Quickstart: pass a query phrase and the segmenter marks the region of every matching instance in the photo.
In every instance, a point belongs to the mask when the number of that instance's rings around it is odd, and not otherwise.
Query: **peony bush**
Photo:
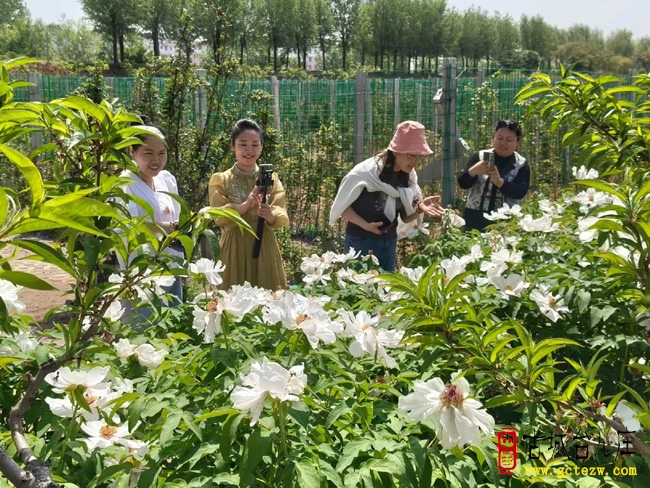
[[[303,258],[304,280],[289,290],[271,291],[245,285],[219,291],[223,263],[193,258],[196,242],[214,216],[237,216],[208,207],[193,214],[186,206],[177,232],[160,241],[146,224],[122,213],[119,170],[132,164],[119,150],[135,142],[134,117],[113,104],[71,97],[43,104],[4,104],[0,108],[0,150],[24,175],[31,203],[21,206],[16,189],[0,189],[0,248],[9,251],[0,263],[0,370],[2,416],[0,470],[12,487],[123,487],[298,486],[302,487],[403,486],[646,486],[650,478],[648,337],[650,333],[649,304],[650,185],[645,170],[630,170],[618,183],[604,180],[595,168],[575,168],[576,183],[555,203],[535,194],[524,206],[507,207],[490,216],[494,223],[487,233],[462,234],[452,221],[397,273],[381,273],[372,257],[330,252]],[[21,287],[48,289],[46,281],[11,270],[14,248],[23,248],[69,273],[76,281],[69,305],[50,311],[51,329],[39,329],[20,300]],[[54,179],[46,184],[33,162],[7,143],[37,127],[53,140],[40,152],[53,169]],[[200,290],[190,303],[170,308],[161,288],[175,274],[187,275]],[[511,474],[500,474],[497,431],[507,426],[518,430],[517,463]],[[61,246],[25,239],[25,231],[55,229],[62,233]],[[111,251],[125,258],[137,247],[148,250],[123,272],[110,263]],[[175,238],[186,248],[185,261],[173,263],[162,251]],[[580,468],[606,468],[575,475]],[[584,459],[577,458],[578,447],[588,451]]]

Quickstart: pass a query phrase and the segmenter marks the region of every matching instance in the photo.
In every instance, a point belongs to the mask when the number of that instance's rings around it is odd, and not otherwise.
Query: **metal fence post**
[[[330,117],[332,121],[336,121],[336,85],[337,81],[331,79],[330,84]]]
[[[400,117],[401,117],[400,112],[400,107],[399,103],[400,99],[400,80],[398,77],[394,82],[394,128],[401,122]]]
[[[458,139],[456,121],[456,104],[457,98],[456,94],[457,84],[456,80],[457,68],[457,62],[456,58],[445,58],[443,62],[443,112],[442,163],[441,191],[442,195],[442,203],[444,206],[455,203],[455,176],[457,160],[457,156],[456,143]]]
[[[353,155],[355,164],[363,161],[364,155],[364,135],[365,125],[364,121],[365,105],[365,98],[366,76],[365,71],[359,70],[356,75],[356,82],[355,84],[356,100],[354,134]]]
[[[371,87],[371,82],[370,78],[365,78],[365,102],[366,118],[368,138],[368,153],[374,153],[373,142],[374,129],[373,120],[372,92]]]
[[[197,127],[204,127],[206,120],[204,116],[204,111],[206,110],[207,100],[207,94],[205,88],[200,84],[194,94],[194,122]],[[196,76],[202,80],[200,81],[206,81],[207,77],[207,69],[196,69]]]
[[[34,85],[28,88],[29,102],[42,102],[42,90],[41,75],[37,73],[28,73],[28,82]],[[43,144],[43,136],[42,132],[36,132],[31,134],[31,146],[33,150],[39,147]]]
[[[274,127],[276,131],[280,132],[280,103],[279,82],[277,76],[272,76],[271,81],[271,90],[273,98]]]

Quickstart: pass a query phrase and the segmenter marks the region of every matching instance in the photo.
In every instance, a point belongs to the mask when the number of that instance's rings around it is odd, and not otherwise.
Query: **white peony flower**
[[[136,440],[130,438],[131,434],[126,423],[122,425],[113,426],[107,424],[104,420],[88,421],[81,425],[81,429],[90,437],[85,440],[90,452],[97,448],[103,448],[117,445],[121,445],[141,456],[148,454],[148,447],[146,443]]]
[[[455,228],[459,228],[464,227],[466,223],[464,219],[453,210],[451,209],[446,209],[442,219],[443,222],[448,222],[451,226]]]
[[[484,217],[488,220],[492,221],[503,220],[508,220],[513,216],[517,216],[517,217],[522,215],[521,206],[518,204],[516,204],[511,207],[508,203],[504,203],[502,207],[492,212],[488,213],[484,213]]]
[[[524,218],[519,221],[520,228],[527,232],[556,232],[559,228],[559,223],[552,223],[552,217],[546,214],[537,219],[533,219],[531,215],[527,214]]]
[[[638,433],[641,429],[641,425],[635,412],[623,402],[619,402],[616,406],[613,413],[614,419],[620,421],[629,433]],[[608,440],[611,445],[618,445],[619,443],[618,432],[613,428],[608,429]],[[607,408],[606,406],[602,406],[599,413],[605,417]],[[607,430],[607,424],[598,422],[604,430]]]
[[[492,436],[495,423],[494,418],[483,408],[481,403],[474,399],[469,398],[470,390],[469,384],[465,378],[457,378],[459,373],[454,373],[452,377],[452,382],[446,386],[440,378],[435,378],[426,382],[420,381],[415,381],[413,393],[399,398],[399,410],[407,414],[410,419],[420,421],[432,418],[435,426],[436,434],[444,449],[450,449],[455,446],[461,448],[468,444],[477,445],[481,442],[480,435],[481,430],[488,436]]]
[[[421,232],[423,235],[430,236],[429,224],[428,222],[424,222],[420,225],[415,224],[410,226],[405,232],[403,237],[409,239],[414,239],[418,237]],[[461,220],[463,220],[463,224],[460,226],[464,225],[464,220],[457,216]]]
[[[466,271],[467,262],[465,259],[452,256],[451,258],[442,260],[440,265],[443,270],[445,275],[444,280],[445,285],[449,283],[453,278],[462,273]]]
[[[406,267],[400,268],[399,273],[402,275],[406,276],[410,279],[415,283],[418,283],[420,279],[426,272],[426,268],[422,267],[423,266],[419,266],[414,269]]]
[[[470,253],[461,257],[461,259],[467,264],[473,263],[484,257],[484,254],[480,245],[475,243],[470,249]]]
[[[94,387],[102,383],[111,368],[107,367],[97,367],[87,371],[73,371],[67,367],[63,367],[56,371],[45,376],[45,381],[54,387],[53,391],[60,393],[73,390],[79,386],[87,388]]]
[[[565,210],[564,206],[560,204],[551,202],[547,199],[543,199],[538,202],[538,206],[543,213],[548,215],[552,217],[559,216],[563,214]]]
[[[529,297],[536,302],[539,307],[541,312],[554,322],[556,322],[560,317],[560,313],[569,313],[570,311],[564,304],[563,300],[560,295],[553,295],[550,291],[548,285],[540,285],[539,287],[530,293]]]
[[[575,166],[571,168],[572,173],[573,177],[577,180],[598,179],[599,177],[599,172],[594,169],[588,169],[583,165],[579,168],[575,167]]]
[[[201,258],[195,263],[189,263],[189,272],[195,275],[204,275],[209,284],[217,286],[224,282],[219,274],[225,270],[225,265],[220,261],[215,262],[212,260],[205,258]]]
[[[167,354],[167,351],[155,349],[151,344],[146,343],[138,346],[134,349],[134,353],[139,361],[140,365],[144,366],[150,369],[155,369],[162,364],[164,358]]]
[[[330,268],[332,263],[331,256],[326,253],[325,255],[321,256],[314,254],[308,257],[303,257],[300,268],[304,273],[309,274],[314,274],[319,270],[321,274],[325,271]]]
[[[355,339],[350,346],[350,353],[355,357],[361,357],[366,353],[383,360],[385,365],[389,368],[394,368],[396,364],[395,360],[388,355],[386,348],[398,348],[404,335],[404,331],[397,331],[377,328],[379,318],[370,316],[366,311],[361,311],[356,315],[341,309],[338,312],[345,324],[345,335]]]
[[[597,238],[599,231],[596,229],[590,229],[594,224],[600,220],[597,216],[589,216],[578,219],[577,224],[578,229],[577,231],[579,238],[582,243],[587,243],[592,241]]]
[[[4,302],[9,315],[16,313],[22,314],[25,311],[26,307],[18,298],[18,292],[23,288],[19,286],[16,286],[12,283],[4,279],[0,279],[0,297]]]
[[[267,397],[281,401],[299,401],[298,395],[302,394],[307,383],[307,378],[305,374],[303,365],[295,366],[287,370],[279,364],[263,358],[262,363],[256,362],[252,364],[249,374],[242,378],[242,386],[236,386],[231,394],[231,399],[235,408],[242,411],[251,411],[251,426],[255,425],[259,419]]]
[[[333,344],[336,340],[336,335],[343,332],[343,326],[336,322],[332,321],[329,315],[323,308],[323,302],[321,298],[309,298],[287,291],[277,300],[269,302],[263,309],[263,320],[269,324],[282,323],[284,327],[290,330],[300,329],[307,337],[312,348],[316,349],[320,341],[326,344]]]
[[[218,300],[212,300],[207,305],[207,310],[203,310],[196,305],[194,305],[193,314],[193,327],[199,334],[204,333],[204,342],[209,343],[214,342],[215,336],[221,332],[221,312],[218,311]]]
[[[113,344],[119,357],[123,358],[127,358],[132,355],[135,354],[135,350],[136,346],[130,343],[129,339],[123,338]]]
[[[509,265],[521,264],[523,253],[515,250],[510,251],[506,248],[501,248],[501,249],[491,254],[489,263],[486,261],[481,263],[480,270],[485,272],[489,277],[498,276],[502,274],[507,269]]]
[[[523,290],[529,287],[529,283],[525,282],[521,276],[517,274],[512,274],[505,278],[502,276],[495,276],[489,279],[499,290],[499,296],[507,301],[511,296],[520,297]]]
[[[613,203],[612,198],[607,193],[595,190],[594,188],[589,188],[586,190],[581,192],[574,197],[574,201],[579,203],[580,207],[579,209],[581,213],[587,213],[590,209]]]
[[[330,274],[325,272],[326,270],[322,268],[314,268],[309,274],[305,274],[303,278],[303,282],[309,285],[317,284],[319,283],[323,285],[327,285],[331,280]]]

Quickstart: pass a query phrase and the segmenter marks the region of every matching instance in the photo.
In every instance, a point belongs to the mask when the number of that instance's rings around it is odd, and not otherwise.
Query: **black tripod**
[[[262,202],[266,204],[266,199],[268,191],[272,187],[273,181],[272,183],[273,165],[271,164],[260,164],[258,178],[256,184],[257,187],[261,187],[263,189],[262,198]],[[257,229],[256,233],[257,239],[254,244],[252,259],[258,259],[260,253],[265,221],[264,217],[258,217]]]

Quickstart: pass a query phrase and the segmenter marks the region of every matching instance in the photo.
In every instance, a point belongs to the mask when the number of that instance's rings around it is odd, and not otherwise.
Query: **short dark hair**
[[[231,142],[233,145],[240,135],[245,131],[250,130],[254,131],[258,133],[260,137],[260,143],[264,144],[263,143],[263,132],[260,126],[256,122],[251,119],[239,119],[233,126],[231,133]]]
[[[517,121],[508,119],[509,120],[499,120],[496,125],[495,132],[500,129],[505,128],[515,133],[519,141],[522,137],[522,129]]]

